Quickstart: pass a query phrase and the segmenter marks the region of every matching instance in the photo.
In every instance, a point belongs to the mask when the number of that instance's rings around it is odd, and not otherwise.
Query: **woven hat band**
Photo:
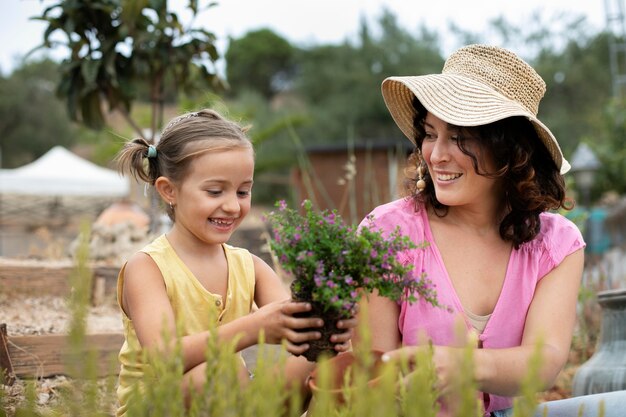
[[[499,93],[508,98],[521,104],[533,115],[537,117],[540,100],[544,97],[546,89],[545,83],[532,67],[508,50],[486,45],[469,45],[458,50],[449,57],[444,66],[441,74],[459,74],[490,86]]]

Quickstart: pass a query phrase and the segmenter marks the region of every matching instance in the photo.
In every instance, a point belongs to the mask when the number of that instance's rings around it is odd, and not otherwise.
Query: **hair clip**
[[[194,117],[198,117],[200,113],[196,112],[191,112],[177,117],[170,121],[167,126],[163,129],[163,133],[164,132],[170,129],[183,121]]]

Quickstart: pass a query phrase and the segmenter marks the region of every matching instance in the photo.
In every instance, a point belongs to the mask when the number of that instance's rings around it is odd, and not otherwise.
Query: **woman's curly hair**
[[[502,239],[513,242],[515,248],[534,239],[540,230],[540,214],[548,210],[571,209],[572,204],[565,196],[565,187],[564,180],[547,150],[538,137],[531,123],[525,117],[510,117],[490,124],[474,127],[456,127],[459,131],[459,138],[457,144],[462,152],[470,157],[476,173],[491,178],[500,179],[506,211],[499,227],[499,232]],[[433,182],[429,174],[425,175],[426,188],[421,192],[417,192],[416,185],[417,180],[416,165],[419,161],[425,133],[424,123],[427,111],[415,97],[412,104],[416,110],[414,125],[418,133],[415,139],[416,147],[410,157],[406,173],[405,188],[416,203],[431,207],[437,215],[443,217],[448,213],[448,207],[437,200]],[[477,139],[483,154],[491,157],[496,167],[494,172],[482,172],[476,155],[464,147],[463,137],[472,137]]]

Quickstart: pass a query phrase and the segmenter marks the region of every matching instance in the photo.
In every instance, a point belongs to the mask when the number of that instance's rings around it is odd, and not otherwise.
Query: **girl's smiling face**
[[[490,196],[497,197],[496,180],[477,173],[474,167],[472,158],[460,149],[459,145],[462,141],[464,149],[477,156],[478,168],[481,173],[493,172],[494,164],[490,157],[481,149],[477,138],[471,137],[460,137],[461,131],[438,118],[429,112],[426,117],[424,123],[425,136],[422,143],[421,150],[435,189],[437,200],[444,205],[451,207],[483,202]]]
[[[189,167],[189,172],[176,189],[175,213],[176,213],[175,227],[185,230],[206,244],[220,244],[226,242],[250,210],[254,167],[254,158],[252,149],[247,147],[239,147],[230,149],[206,152],[194,158]]]

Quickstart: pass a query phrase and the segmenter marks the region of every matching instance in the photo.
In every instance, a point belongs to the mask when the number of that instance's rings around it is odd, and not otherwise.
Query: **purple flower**
[[[413,266],[411,262],[401,263],[396,254],[418,248],[408,240],[402,237],[399,230],[384,234],[373,228],[347,226],[335,211],[314,209],[311,201],[305,199],[300,210],[289,209],[285,201],[276,202],[277,211],[271,211],[266,218],[271,230],[270,248],[280,263],[283,270],[294,279],[294,290],[327,308],[340,308],[344,313],[352,315],[361,296],[361,290],[368,291],[378,289],[382,295],[397,300],[406,299],[411,302],[421,297],[428,301],[434,298],[434,288],[424,280],[425,272],[412,276],[408,274]]]

